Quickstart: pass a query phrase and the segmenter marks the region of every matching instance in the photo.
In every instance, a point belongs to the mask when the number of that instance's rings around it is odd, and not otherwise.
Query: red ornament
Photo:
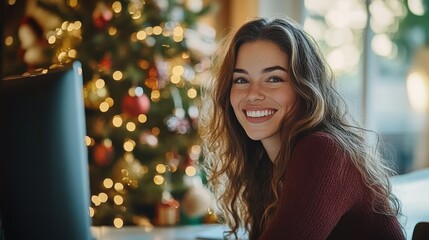
[[[100,166],[106,166],[111,163],[112,159],[113,159],[114,151],[112,146],[108,144],[102,143],[95,145],[93,151],[93,157],[95,162]]]
[[[108,23],[113,17],[113,13],[110,8],[107,7],[106,4],[102,3],[98,3],[93,13],[93,20],[94,26],[98,29],[102,29],[106,27]]]
[[[140,96],[131,96],[128,94],[126,94],[123,99],[122,104],[122,112],[132,117],[136,117],[140,115],[141,114],[145,114],[149,111],[150,107],[150,101],[148,97],[144,94]]]
[[[104,72],[110,72],[112,67],[112,58],[111,53],[106,53],[102,58],[98,64],[99,68],[100,69]]]

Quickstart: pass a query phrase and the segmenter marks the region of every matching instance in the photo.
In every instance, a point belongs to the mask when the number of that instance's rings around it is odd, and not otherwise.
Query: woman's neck
[[[280,135],[278,133],[266,139],[262,139],[261,141],[270,159],[273,164],[275,164],[275,161],[279,153],[281,145]]]

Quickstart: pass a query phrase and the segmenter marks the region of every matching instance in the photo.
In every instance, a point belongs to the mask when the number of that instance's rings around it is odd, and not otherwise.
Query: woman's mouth
[[[265,117],[273,115],[276,111],[277,110],[268,109],[270,110],[266,109],[268,110],[243,110],[243,111],[247,117],[252,118],[256,118]]]

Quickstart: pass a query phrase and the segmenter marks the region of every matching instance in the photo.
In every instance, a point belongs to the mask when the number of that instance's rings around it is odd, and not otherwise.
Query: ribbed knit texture
[[[265,240],[288,239],[294,240],[343,239],[367,239],[388,240],[405,239],[400,225],[396,218],[376,213],[372,210],[372,202],[370,190],[364,185],[361,175],[350,160],[343,153],[341,148],[329,134],[318,132],[309,135],[299,141],[294,149],[286,171],[280,203],[272,222],[266,229],[260,239]]]

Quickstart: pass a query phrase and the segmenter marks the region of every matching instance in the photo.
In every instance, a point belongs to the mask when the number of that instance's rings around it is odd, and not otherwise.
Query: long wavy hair
[[[202,139],[205,159],[203,167],[207,174],[210,186],[217,199],[224,219],[231,229],[228,234],[237,237],[238,231],[242,227],[249,235],[249,239],[258,239],[271,219],[279,203],[280,185],[293,149],[298,140],[305,135],[314,131],[323,131],[332,135],[360,172],[365,183],[372,193],[374,211],[388,215],[398,215],[400,210],[398,199],[392,194],[389,177],[395,173],[382,158],[378,149],[378,143],[370,144],[366,133],[370,132],[360,127],[350,116],[346,103],[336,90],[332,72],[326,63],[315,41],[300,26],[290,19],[275,19],[257,18],[246,23],[231,37],[224,39],[230,43],[221,43],[219,49],[224,53],[217,54],[213,60],[214,64],[213,81],[208,81],[203,85],[202,92],[203,104],[201,110],[199,131]],[[292,85],[297,94],[297,101],[293,116],[286,116],[280,128],[280,134],[283,145],[273,166],[260,141],[254,141],[248,137],[236,118],[230,100],[233,70],[235,66],[238,51],[243,44],[258,40],[271,41],[279,46],[288,56],[290,65],[288,70]]]

